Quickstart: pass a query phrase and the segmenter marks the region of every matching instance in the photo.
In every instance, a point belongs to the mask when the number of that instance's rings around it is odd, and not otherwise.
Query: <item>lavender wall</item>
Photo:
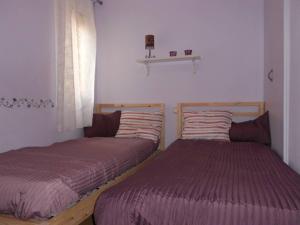
[[[265,66],[264,73],[267,75],[272,68],[274,71],[274,81],[271,83],[265,75],[264,88],[264,96],[266,103],[266,107],[270,112],[270,117],[272,137],[272,146],[278,153],[281,157],[283,154],[283,99],[284,77],[284,40],[283,42],[284,34],[284,4],[283,0],[265,0],[265,14],[264,12],[265,20],[265,40],[264,44],[265,54],[265,61],[264,59]]]
[[[55,102],[55,85],[54,42],[54,34],[53,1],[27,0],[0,0],[0,97],[6,97],[10,98],[17,97],[27,97],[39,100],[50,98]],[[57,134],[56,128],[55,108],[37,109],[8,109],[0,106],[0,152],[15,148],[32,145],[46,145],[58,140],[62,140],[79,136],[81,132],[77,131],[67,134]]]
[[[129,0],[125,1],[115,0],[105,1],[104,6],[97,6],[96,15],[98,34],[98,53],[96,90],[96,99],[105,102],[165,102],[167,107],[167,144],[175,139],[176,122],[173,108],[178,102],[187,101],[255,101],[263,100],[263,92],[264,32],[263,1],[259,0],[188,0],[184,1],[180,0]],[[185,48],[192,48],[196,54],[200,54],[204,59],[198,64],[199,70],[197,75],[193,75],[191,63],[171,63],[159,64],[151,66],[151,75],[146,77],[144,67],[136,63],[136,59],[145,57],[144,42],[144,34],[153,33],[156,37],[156,48],[154,52],[156,56],[167,56],[169,50],[178,50],[181,55]]]
[[[300,142],[299,138],[300,130],[300,121],[299,117],[300,113],[300,102],[299,104],[300,92],[299,88],[300,80],[300,63],[299,65],[300,57],[300,46],[299,42],[300,38],[300,0],[290,0],[290,22],[291,20],[290,29],[290,43],[291,47],[290,58],[291,59],[290,66],[290,135],[289,162],[292,167],[300,173]]]
[[[131,0],[125,1],[109,0],[101,7],[97,5],[97,22],[99,39],[98,46],[97,83],[96,99],[105,102],[165,102],[167,106],[167,138],[169,144],[175,137],[176,120],[172,110],[176,103],[182,101],[224,101],[263,100],[263,3],[259,0],[230,0],[226,1],[218,0],[196,0],[178,1],[157,0],[149,1]],[[45,98],[55,99],[54,48],[53,1],[27,0],[1,0],[0,5],[0,97],[28,97],[36,99]],[[8,109],[1,107],[0,112],[1,125],[0,130],[0,152],[13,148],[31,145],[45,145],[57,140],[76,137],[80,135],[80,130],[70,134],[57,134],[56,129],[55,109]],[[146,77],[144,67],[135,63],[136,59],[145,56],[144,35],[148,33],[153,33],[157,36],[155,55],[160,56],[166,56],[168,51],[175,49],[181,52],[186,48],[192,48],[196,54],[203,56],[203,60],[198,64],[199,70],[197,75],[192,75],[192,68],[190,63],[162,64],[152,66],[150,77]]]

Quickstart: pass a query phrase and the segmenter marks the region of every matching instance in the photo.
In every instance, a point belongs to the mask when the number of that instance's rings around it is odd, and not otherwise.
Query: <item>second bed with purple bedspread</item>
[[[0,154],[0,213],[11,214],[21,219],[36,218],[47,218],[58,213],[77,201],[80,200],[81,196],[103,184],[141,162],[153,153],[157,146],[154,142],[145,139],[99,138],[84,138],[55,144],[47,147],[27,148]]]
[[[283,163],[279,157],[269,148],[259,144],[251,143],[230,143],[207,141],[178,140],[170,146],[169,150],[159,156],[141,171],[113,188],[105,192],[99,197],[94,214],[97,225],[220,225],[300,225],[300,176]]]

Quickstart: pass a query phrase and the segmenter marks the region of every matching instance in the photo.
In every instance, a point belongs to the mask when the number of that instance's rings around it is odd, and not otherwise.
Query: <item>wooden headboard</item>
[[[94,112],[97,113],[102,113],[106,111],[107,112],[106,110],[117,110],[132,109],[141,111],[142,108],[142,110],[149,109],[161,112],[163,115],[163,119],[161,132],[160,137],[160,142],[159,149],[161,150],[165,150],[165,105],[161,103],[153,103],[149,104],[145,103],[147,104],[96,104],[95,107]]]
[[[224,110],[224,109],[229,110],[232,112],[234,117],[257,117],[261,115],[265,112],[265,103],[263,102],[197,102],[193,103],[178,103],[177,108],[177,138],[181,138],[182,134],[183,124],[183,113],[186,108],[199,107],[206,108],[210,108]],[[239,110],[236,109],[244,109],[243,111]],[[253,110],[248,110],[251,109]]]

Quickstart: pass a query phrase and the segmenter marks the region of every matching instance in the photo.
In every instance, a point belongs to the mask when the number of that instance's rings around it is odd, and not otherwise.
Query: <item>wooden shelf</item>
[[[155,63],[175,62],[186,61],[191,61],[193,64],[193,71],[195,75],[197,72],[196,62],[197,60],[201,60],[201,56],[196,56],[192,55],[190,56],[184,56],[168,57],[156,58],[152,58],[138,59],[137,62],[138,63],[144,64],[146,67],[147,72],[147,76],[151,75],[150,74],[150,69],[149,65]]]

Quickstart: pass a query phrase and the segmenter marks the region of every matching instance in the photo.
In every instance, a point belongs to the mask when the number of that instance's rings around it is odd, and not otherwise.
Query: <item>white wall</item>
[[[149,1],[143,0],[110,0],[105,2],[103,6],[97,6],[96,13],[96,18],[98,33],[98,51],[96,93],[96,100],[104,102],[165,102],[167,107],[167,144],[175,139],[176,121],[172,111],[176,103],[186,101],[258,101],[263,100],[263,92],[264,32],[263,1],[259,0],[184,0],[153,0]],[[191,63],[168,63],[151,66],[151,76],[146,77],[144,67],[136,63],[136,59],[145,57],[144,40],[144,34],[153,33],[156,37],[156,48],[154,52],[156,56],[167,56],[170,50],[178,50],[181,55],[184,49],[190,48],[203,57],[199,65],[198,75],[193,75]]]
[[[53,1],[29,0],[0,0],[0,7],[0,97],[14,98],[29,97],[37,100],[51,98],[55,103],[56,85],[54,56],[54,32]],[[82,133],[80,131],[76,131],[69,134],[58,134],[56,131],[56,117],[55,108],[39,109],[8,109],[0,106],[0,152],[15,148],[32,145],[46,145],[58,140],[62,140],[77,137]]]
[[[290,116],[290,130],[289,134],[290,134],[289,158],[289,162],[292,168],[296,169],[300,174],[300,141],[299,137],[300,131],[300,117],[299,119],[300,111],[300,102],[299,104],[300,92],[299,86],[300,82],[300,46],[299,42],[300,38],[300,0],[291,0],[290,3],[290,51],[291,49],[290,56]]]
[[[265,14],[264,12],[265,20],[265,40],[264,44],[265,54],[265,61],[264,59],[265,67],[264,72],[266,76],[272,68],[274,72],[273,76],[275,80],[271,83],[265,75],[264,83],[264,96],[266,104],[266,108],[270,111],[270,119],[272,138],[272,146],[277,152],[281,156],[283,156],[283,99],[284,77],[284,8],[284,4],[283,0],[265,0]]]

